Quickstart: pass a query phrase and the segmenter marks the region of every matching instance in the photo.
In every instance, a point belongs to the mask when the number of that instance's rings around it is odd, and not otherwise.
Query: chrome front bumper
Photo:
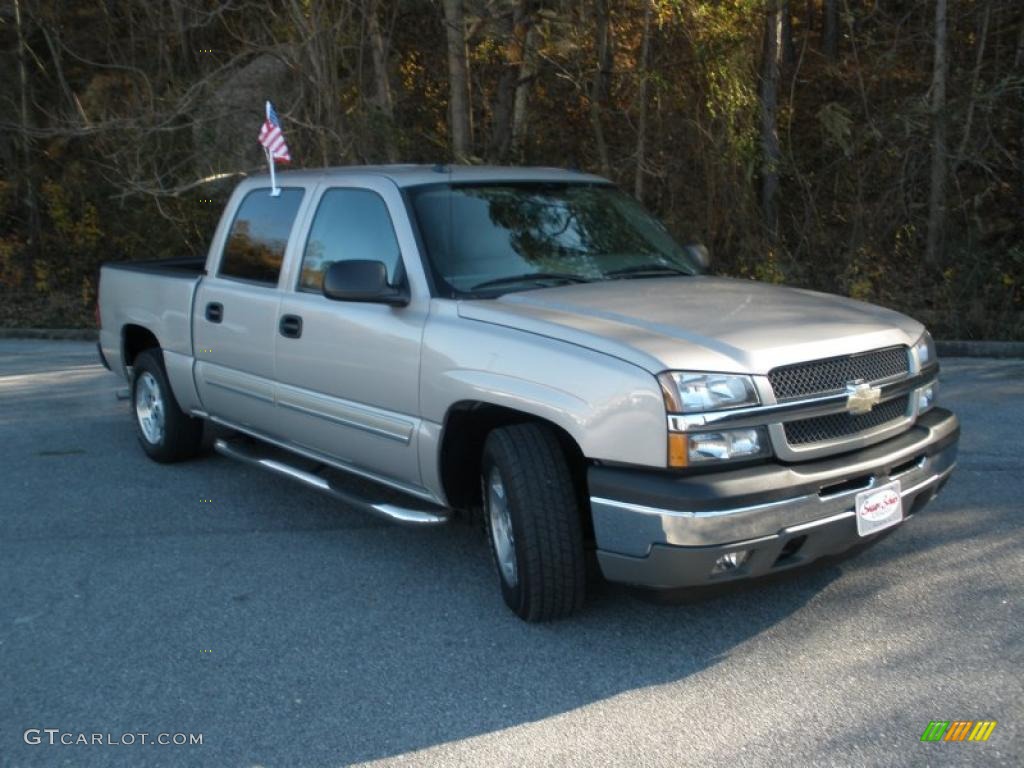
[[[610,580],[655,587],[679,587],[752,577],[806,563],[824,555],[841,552],[866,539],[858,536],[853,504],[857,493],[899,478],[905,518],[917,513],[936,493],[955,467],[959,434],[957,417],[942,409],[933,409],[903,434],[854,453],[791,465],[769,463],[731,471],[699,475],[594,466],[589,469],[590,500],[599,560],[604,576]],[[744,548],[752,553],[741,567],[712,575],[712,568],[721,555]]]

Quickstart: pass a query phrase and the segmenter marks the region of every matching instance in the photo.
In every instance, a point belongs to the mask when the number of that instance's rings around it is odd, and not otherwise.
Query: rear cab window
[[[242,280],[273,286],[277,284],[287,246],[304,194],[303,188],[282,188],[279,196],[271,196],[269,187],[251,190],[243,199],[239,206],[227,238],[217,273],[218,277]]]

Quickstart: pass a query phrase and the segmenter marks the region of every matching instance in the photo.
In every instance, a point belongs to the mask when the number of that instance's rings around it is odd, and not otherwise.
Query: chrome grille
[[[880,404],[867,414],[855,415],[844,412],[785,423],[784,428],[787,441],[790,445],[798,446],[853,436],[859,433],[867,431],[904,417],[908,411],[909,395],[904,395]]]
[[[777,400],[783,402],[793,399],[844,391],[849,382],[860,380],[872,382],[905,374],[909,372],[908,347],[897,346],[856,355],[836,357],[780,367],[769,372],[768,378]]]

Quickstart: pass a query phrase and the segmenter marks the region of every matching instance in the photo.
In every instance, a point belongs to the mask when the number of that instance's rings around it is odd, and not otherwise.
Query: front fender
[[[655,377],[640,367],[596,351],[538,335],[458,317],[453,311],[432,312],[424,336],[421,376],[421,410],[423,418],[442,426],[450,408],[458,402],[473,401],[505,407],[544,419],[562,428],[574,439],[585,458],[664,468],[666,460],[666,423],[663,399]]]

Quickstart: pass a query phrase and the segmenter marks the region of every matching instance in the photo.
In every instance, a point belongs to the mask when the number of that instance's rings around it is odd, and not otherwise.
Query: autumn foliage
[[[680,237],[707,242],[718,272],[842,293],[908,311],[946,338],[1024,338],[1024,7],[1019,0],[197,0],[78,2],[14,0],[0,8],[3,77],[0,84],[0,325],[72,325],[90,322],[100,262],[203,253],[227,194],[240,175],[264,170],[257,138],[265,98],[275,101],[297,167],[387,162],[536,164],[574,167],[606,174],[657,212]]]

